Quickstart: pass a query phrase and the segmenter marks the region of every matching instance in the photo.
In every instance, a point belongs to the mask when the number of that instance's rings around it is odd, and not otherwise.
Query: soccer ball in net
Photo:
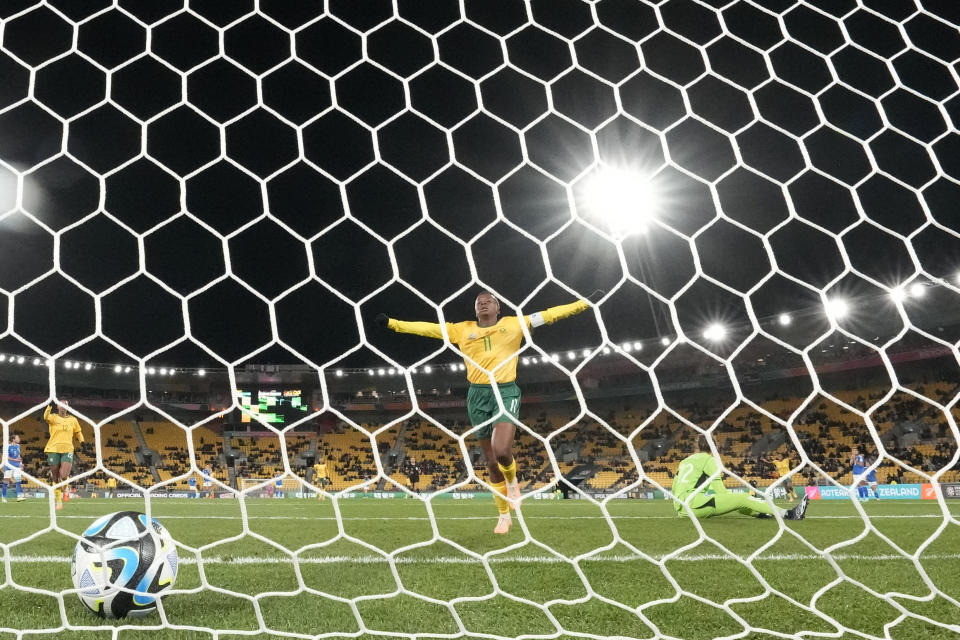
[[[82,603],[100,617],[109,618],[139,617],[154,612],[158,598],[172,587],[177,574],[178,558],[176,547],[170,534],[160,523],[144,514],[131,511],[122,511],[103,516],[97,520],[84,531],[74,550],[71,569],[74,586]]]

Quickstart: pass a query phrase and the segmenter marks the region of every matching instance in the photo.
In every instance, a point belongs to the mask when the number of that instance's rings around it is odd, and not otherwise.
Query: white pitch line
[[[166,515],[153,512],[155,518],[163,520],[244,520],[239,516],[195,515]],[[338,518],[331,516],[264,516],[248,515],[247,520],[337,521]],[[428,517],[416,516],[392,517],[382,516],[380,517],[340,517],[340,521],[429,521]],[[894,514],[868,514],[868,519],[889,519],[944,518],[944,514],[916,514],[912,515]],[[526,515],[524,520],[605,520],[605,516],[564,516]],[[678,516],[611,515],[610,520],[680,520]],[[461,521],[490,520],[491,516],[445,516],[437,515],[435,519],[439,521]],[[49,515],[0,514],[0,519],[34,519],[49,520]],[[805,519],[850,519],[863,520],[860,515],[807,515]],[[84,515],[63,515],[57,514],[55,519],[77,519],[88,520],[96,518],[98,514]],[[960,514],[950,514],[959,518]]]
[[[301,557],[296,563],[303,565],[321,565],[347,563],[360,564],[388,564],[388,558],[376,555],[352,556]],[[248,565],[263,564],[268,565],[295,564],[291,557],[233,557],[213,556],[202,560],[203,565]],[[429,557],[400,557],[393,560],[397,564],[481,564],[482,560],[467,557],[433,556]],[[495,557],[488,558],[488,563],[503,564],[552,564],[571,563],[571,561],[553,556]],[[832,559],[839,561],[889,561],[893,560],[910,561],[910,558],[893,554],[868,555],[852,554],[833,554]],[[668,562],[745,561],[745,558],[737,558],[722,554],[686,554],[670,560]],[[824,559],[824,555],[799,554],[769,554],[756,557],[754,561],[776,561],[791,562]],[[69,563],[72,558],[57,556],[12,556],[11,563],[32,563],[37,564],[58,563]],[[585,557],[580,562],[597,563],[625,563],[645,560],[639,556],[625,555]],[[929,554],[921,556],[920,560],[925,561],[960,559],[960,554]],[[179,559],[179,565],[198,565],[196,557],[186,556]],[[663,556],[652,556],[659,561]]]

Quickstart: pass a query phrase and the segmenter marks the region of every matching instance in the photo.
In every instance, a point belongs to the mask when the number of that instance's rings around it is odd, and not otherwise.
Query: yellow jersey
[[[791,469],[791,463],[789,459],[784,459],[782,460],[774,460],[773,464],[779,476],[783,477],[789,474]]]
[[[451,343],[457,346],[464,355],[468,382],[475,384],[490,384],[490,373],[498,384],[515,382],[519,351],[523,342],[523,324],[530,328],[552,323],[590,308],[586,301],[580,300],[573,303],[552,307],[544,311],[524,316],[507,316],[499,319],[493,326],[481,327],[474,320],[455,323],[445,323],[446,333]],[[443,330],[439,323],[402,321],[390,318],[388,327],[398,333],[406,333],[439,339],[443,339]]]
[[[51,406],[47,405],[43,417],[48,424],[49,430],[49,440],[44,449],[44,453],[72,453],[74,449],[73,439],[75,435],[78,442],[82,443],[84,440],[80,425],[74,416],[63,417],[51,410]]]
[[[317,478],[327,478],[327,471],[326,464],[318,464],[313,465],[314,475]]]

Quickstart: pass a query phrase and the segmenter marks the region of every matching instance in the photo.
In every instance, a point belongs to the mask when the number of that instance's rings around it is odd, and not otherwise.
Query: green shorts
[[[467,411],[472,427],[485,423],[485,426],[474,432],[474,437],[479,440],[491,439],[494,425],[499,422],[512,422],[508,416],[518,419],[521,400],[521,391],[515,382],[498,384],[498,389],[506,411],[501,411],[497,401],[497,393],[491,385],[479,384],[470,384],[467,396]]]
[[[74,452],[62,453],[52,453],[48,452],[46,455],[48,466],[55,466],[64,463],[74,464]]]

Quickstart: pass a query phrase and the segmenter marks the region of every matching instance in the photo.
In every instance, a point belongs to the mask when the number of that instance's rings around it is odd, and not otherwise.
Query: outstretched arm
[[[52,405],[47,405],[44,412],[43,416],[43,420],[49,423],[50,421],[51,416],[52,412]]]
[[[580,313],[588,309],[590,305],[587,302],[596,303],[606,294],[601,290],[596,290],[588,297],[569,304],[556,306],[527,316],[528,327],[535,328],[547,324],[551,324],[555,322]]]
[[[387,316],[381,313],[375,319],[376,324],[382,327],[390,329],[398,333],[404,333],[418,335],[438,339],[443,339],[443,333],[440,323],[401,321]],[[448,334],[453,340],[453,325],[448,322],[446,326]]]

